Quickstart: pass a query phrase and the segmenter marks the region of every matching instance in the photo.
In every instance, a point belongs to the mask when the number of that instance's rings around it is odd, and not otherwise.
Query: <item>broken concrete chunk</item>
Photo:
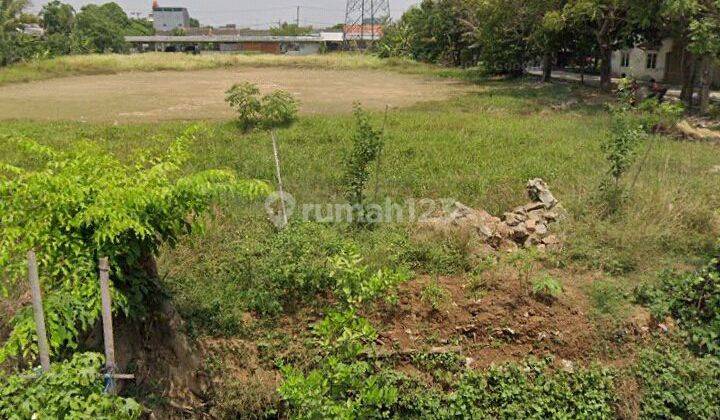
[[[552,209],[558,202],[549,190],[545,182],[539,178],[528,181],[527,187],[528,197],[535,202],[539,202],[543,204],[547,209]]]
[[[553,249],[561,249],[561,242],[557,236],[549,234],[551,224],[561,219],[564,211],[541,178],[528,181],[527,188],[528,194],[533,201],[503,214],[502,219],[495,217],[481,209],[474,209],[456,201],[450,208],[445,208],[438,214],[419,223],[420,228],[436,232],[446,236],[451,235],[469,238],[474,255],[487,255],[494,252],[514,251],[519,247],[533,247]]]

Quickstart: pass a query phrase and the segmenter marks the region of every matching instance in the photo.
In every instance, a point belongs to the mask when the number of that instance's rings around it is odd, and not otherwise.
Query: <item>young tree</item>
[[[196,218],[206,212],[211,202],[221,194],[233,194],[250,198],[266,194],[270,188],[263,182],[239,179],[229,170],[210,170],[183,176],[181,168],[190,157],[189,148],[198,128],[192,128],[169,145],[167,155],[162,157],[141,156],[134,165],[126,165],[92,144],[80,142],[70,151],[57,151],[26,139],[3,139],[13,142],[41,165],[38,170],[27,170],[0,163],[0,268],[0,293],[11,292],[27,277],[25,254],[31,249],[37,252],[51,352],[55,355],[65,354],[64,350],[77,348],[81,337],[98,321],[100,314],[100,299],[97,275],[97,260],[101,257],[109,257],[112,270],[114,310],[122,312],[138,324],[145,317],[159,312],[165,301],[155,260],[162,246],[175,244],[181,236],[194,231]],[[31,310],[18,311],[12,322],[13,331],[0,350],[0,365],[8,357],[18,357],[31,361],[37,350]]]

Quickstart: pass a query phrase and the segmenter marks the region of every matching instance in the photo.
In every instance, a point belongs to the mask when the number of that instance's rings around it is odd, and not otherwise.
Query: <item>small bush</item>
[[[640,418],[710,419],[720,419],[720,359],[711,355],[703,358],[694,358],[687,350],[664,347],[653,349],[644,350],[641,354],[634,373],[641,387],[642,399],[640,405]]]
[[[532,281],[532,294],[537,298],[546,301],[555,301],[563,292],[563,286],[558,280],[546,274],[537,278]]]
[[[29,379],[14,375],[0,377],[0,417],[9,419],[64,418],[99,418],[132,419],[139,418],[143,410],[135,400],[111,396],[103,393],[103,379],[100,373],[103,360],[101,355],[93,353],[76,353],[69,361],[53,364],[49,372],[35,379]],[[31,375],[32,371],[24,374]]]
[[[384,296],[385,300],[391,303],[396,301],[395,287],[409,278],[409,272],[402,270],[389,270],[381,269],[373,273],[368,266],[361,265],[362,258],[352,251],[343,251],[338,255],[331,258],[332,269],[331,276],[334,280],[335,295],[342,299],[345,304],[352,306],[357,306],[371,301],[380,296]]]
[[[663,319],[670,314],[678,321],[688,344],[699,354],[712,354],[720,357],[720,263],[718,259],[713,259],[707,268],[691,274],[679,275],[671,273],[664,273],[661,277],[658,285],[640,286],[636,291],[637,300],[648,307],[656,319]]]
[[[441,286],[436,277],[424,287],[421,293],[421,300],[430,306],[434,311],[438,311],[448,304],[451,297],[449,291]]]
[[[281,90],[275,91],[260,98],[260,90],[256,85],[249,82],[234,84],[226,93],[226,102],[238,113],[238,124],[244,131],[257,127],[264,129],[269,129],[284,126],[293,122],[297,117],[298,108],[296,99],[289,93]]]

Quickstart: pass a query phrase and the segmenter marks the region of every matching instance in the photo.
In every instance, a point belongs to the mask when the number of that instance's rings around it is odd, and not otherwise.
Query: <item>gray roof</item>
[[[252,42],[287,42],[310,43],[332,41],[318,34],[319,35],[297,36],[259,36],[237,35],[206,35],[184,36],[166,36],[162,35],[148,36],[126,36],[124,41],[132,43],[206,43],[214,42],[223,43]]]

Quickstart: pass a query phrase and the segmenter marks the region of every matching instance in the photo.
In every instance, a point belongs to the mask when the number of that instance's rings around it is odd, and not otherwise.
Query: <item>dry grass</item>
[[[18,82],[25,82],[77,75],[112,74],[124,72],[187,71],[207,69],[243,67],[279,67],[325,69],[330,70],[374,69],[394,69],[405,73],[422,74],[457,72],[450,70],[442,70],[432,66],[399,59],[385,60],[369,55],[349,53],[340,53],[306,56],[293,56],[258,54],[239,54],[235,55],[219,54],[191,55],[182,53],[148,53],[133,55],[104,54],[65,56],[52,59],[32,61],[0,69],[0,85]]]

